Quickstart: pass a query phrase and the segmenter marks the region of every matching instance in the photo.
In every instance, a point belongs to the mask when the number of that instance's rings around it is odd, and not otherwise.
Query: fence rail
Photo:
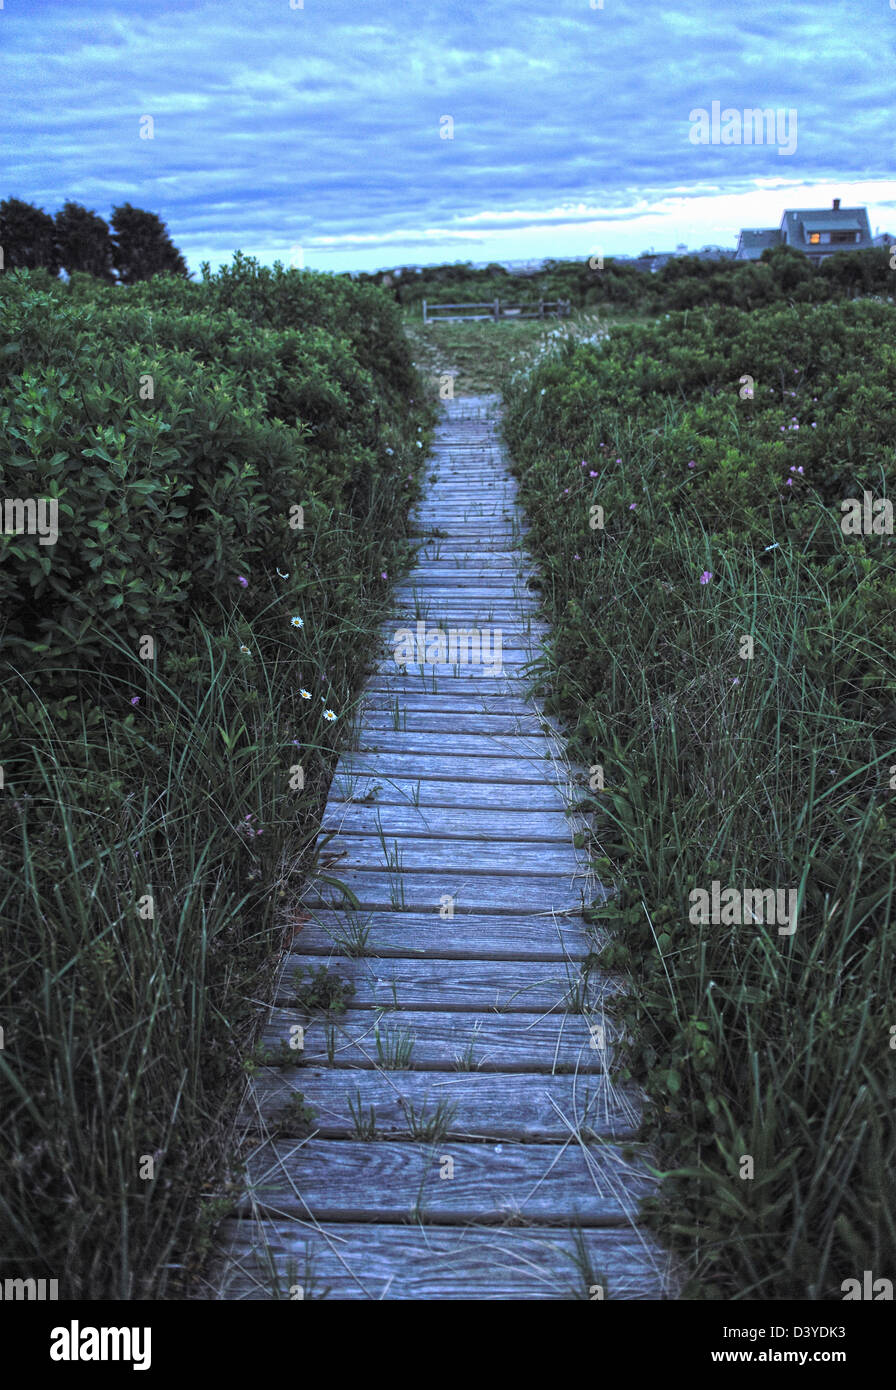
[[[503,303],[498,299],[491,301],[460,304],[429,304],[425,298],[422,303],[423,323],[493,320],[497,322],[505,318],[543,318],[547,316],[567,317],[571,310],[571,301],[560,299],[549,301],[543,299],[518,305]],[[434,312],[445,310],[467,310],[463,314]]]

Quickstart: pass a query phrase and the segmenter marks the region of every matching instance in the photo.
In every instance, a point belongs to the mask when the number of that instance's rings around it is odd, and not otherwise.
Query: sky
[[[160,214],[194,273],[205,260],[218,267],[238,249],[261,260],[336,272],[408,265],[625,255],[715,244],[734,247],[740,227],[778,226],[784,207],[867,206],[873,232],[896,232],[896,173],[892,116],[896,43],[895,0],[440,0],[0,0],[0,198],[14,196],[55,212],[68,197],[105,216],[125,200]],[[772,139],[732,143],[743,111],[760,108],[781,114]],[[698,143],[701,110],[707,113],[707,143]]]

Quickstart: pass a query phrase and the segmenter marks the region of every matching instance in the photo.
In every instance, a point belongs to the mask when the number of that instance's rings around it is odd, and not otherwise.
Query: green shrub
[[[896,551],[892,534],[845,535],[840,524],[842,499],[892,496],[894,477],[894,310],[882,303],[674,313],[651,326],[616,329],[604,346],[569,347],[508,388],[506,426],[555,633],[548,656],[534,668],[548,708],[566,719],[572,759],[603,772],[604,789],[588,788],[582,803],[594,810],[592,850],[597,871],[617,892],[590,915],[610,933],[599,960],[635,976],[619,1012],[630,1028],[620,1072],[647,1088],[646,1126],[667,1179],[651,1217],[689,1258],[691,1298],[840,1299],[840,1283],[865,1267],[889,1276],[896,1254],[896,1209],[893,1051],[896,709]],[[798,924],[791,934],[765,922],[704,924],[691,920],[692,891],[721,886],[796,890]]]
[[[225,1182],[232,1155],[228,1128],[259,1022],[257,1000],[268,987],[316,833],[337,751],[385,616],[390,583],[410,562],[409,503],[419,494],[420,438],[431,422],[393,304],[377,291],[318,275],[262,269],[241,257],[199,285],[165,276],[123,290],[75,276],[67,287],[35,272],[0,277],[0,422],[10,445],[1,469],[4,498],[55,499],[59,507],[57,543],[26,533],[0,535],[0,709],[4,786],[0,802],[0,921],[5,945],[0,970],[0,1080],[5,1136],[0,1202],[4,1262],[11,1273],[59,1278],[63,1298],[178,1297],[200,1268],[217,1206],[203,1207],[213,1184]]]

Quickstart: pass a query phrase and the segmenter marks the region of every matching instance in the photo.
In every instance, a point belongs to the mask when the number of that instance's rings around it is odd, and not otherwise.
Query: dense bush
[[[478,269],[466,264],[405,268],[359,276],[364,281],[384,285],[404,308],[416,308],[426,298],[431,304],[489,302],[497,298],[510,302],[569,299],[574,308],[638,309],[651,314],[719,305],[751,309],[785,303],[819,303],[875,294],[886,298],[893,292],[890,247],[838,252],[815,267],[803,253],[789,246],[765,250],[760,261],[713,260],[685,255],[672,257],[655,273],[627,260],[583,256],[576,260],[548,260],[540,270],[515,275],[496,265]]]
[[[599,960],[635,976],[621,1011],[631,1030],[622,1071],[647,1087],[646,1131],[668,1176],[654,1219],[691,1256],[689,1297],[841,1299],[840,1284],[866,1268],[892,1278],[896,1245],[893,1025],[896,832],[896,549],[892,533],[843,534],[841,502],[891,496],[895,479],[894,309],[876,302],[744,311],[732,307],[670,315],[651,326],[620,328],[602,345],[570,346],[509,387],[507,427],[555,633],[549,655],[535,671],[550,709],[567,719],[572,758],[603,773],[581,802],[594,811],[593,854],[597,872],[618,891],[592,918],[611,932]],[[692,892],[717,881],[724,887],[796,890],[797,914],[793,932],[763,922],[699,924],[691,917]]]
[[[9,447],[1,468],[4,499],[56,499],[59,511],[56,544],[10,530],[0,537],[0,736],[3,748],[0,1011],[5,1037],[0,1063],[5,1148],[0,1198],[3,1260],[9,1272],[59,1278],[61,1298],[165,1297],[196,1270],[212,1216],[200,1204],[227,1175],[226,1129],[284,925],[307,866],[338,744],[375,643],[392,579],[408,563],[408,504],[417,494],[421,439],[431,420],[402,335],[398,308],[379,292],[310,273],[265,270],[238,256],[233,266],[196,284],[166,276],[124,290],[75,275],[68,287],[37,271],[0,278],[0,422]]]

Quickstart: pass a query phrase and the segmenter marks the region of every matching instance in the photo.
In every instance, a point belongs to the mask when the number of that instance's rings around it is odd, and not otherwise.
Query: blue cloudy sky
[[[337,271],[453,260],[507,260],[734,244],[739,226],[777,226],[784,206],[867,205],[873,231],[896,231],[896,179],[892,117],[896,0],[601,0],[350,0],[0,0],[0,86],[3,121],[1,192],[56,210],[69,196],[107,217],[114,203],[128,201],[160,213],[192,268],[228,261],[236,248],[260,258]],[[770,108],[796,112],[796,149],[784,155],[776,145],[693,144],[690,112],[717,102],[727,109]]]

